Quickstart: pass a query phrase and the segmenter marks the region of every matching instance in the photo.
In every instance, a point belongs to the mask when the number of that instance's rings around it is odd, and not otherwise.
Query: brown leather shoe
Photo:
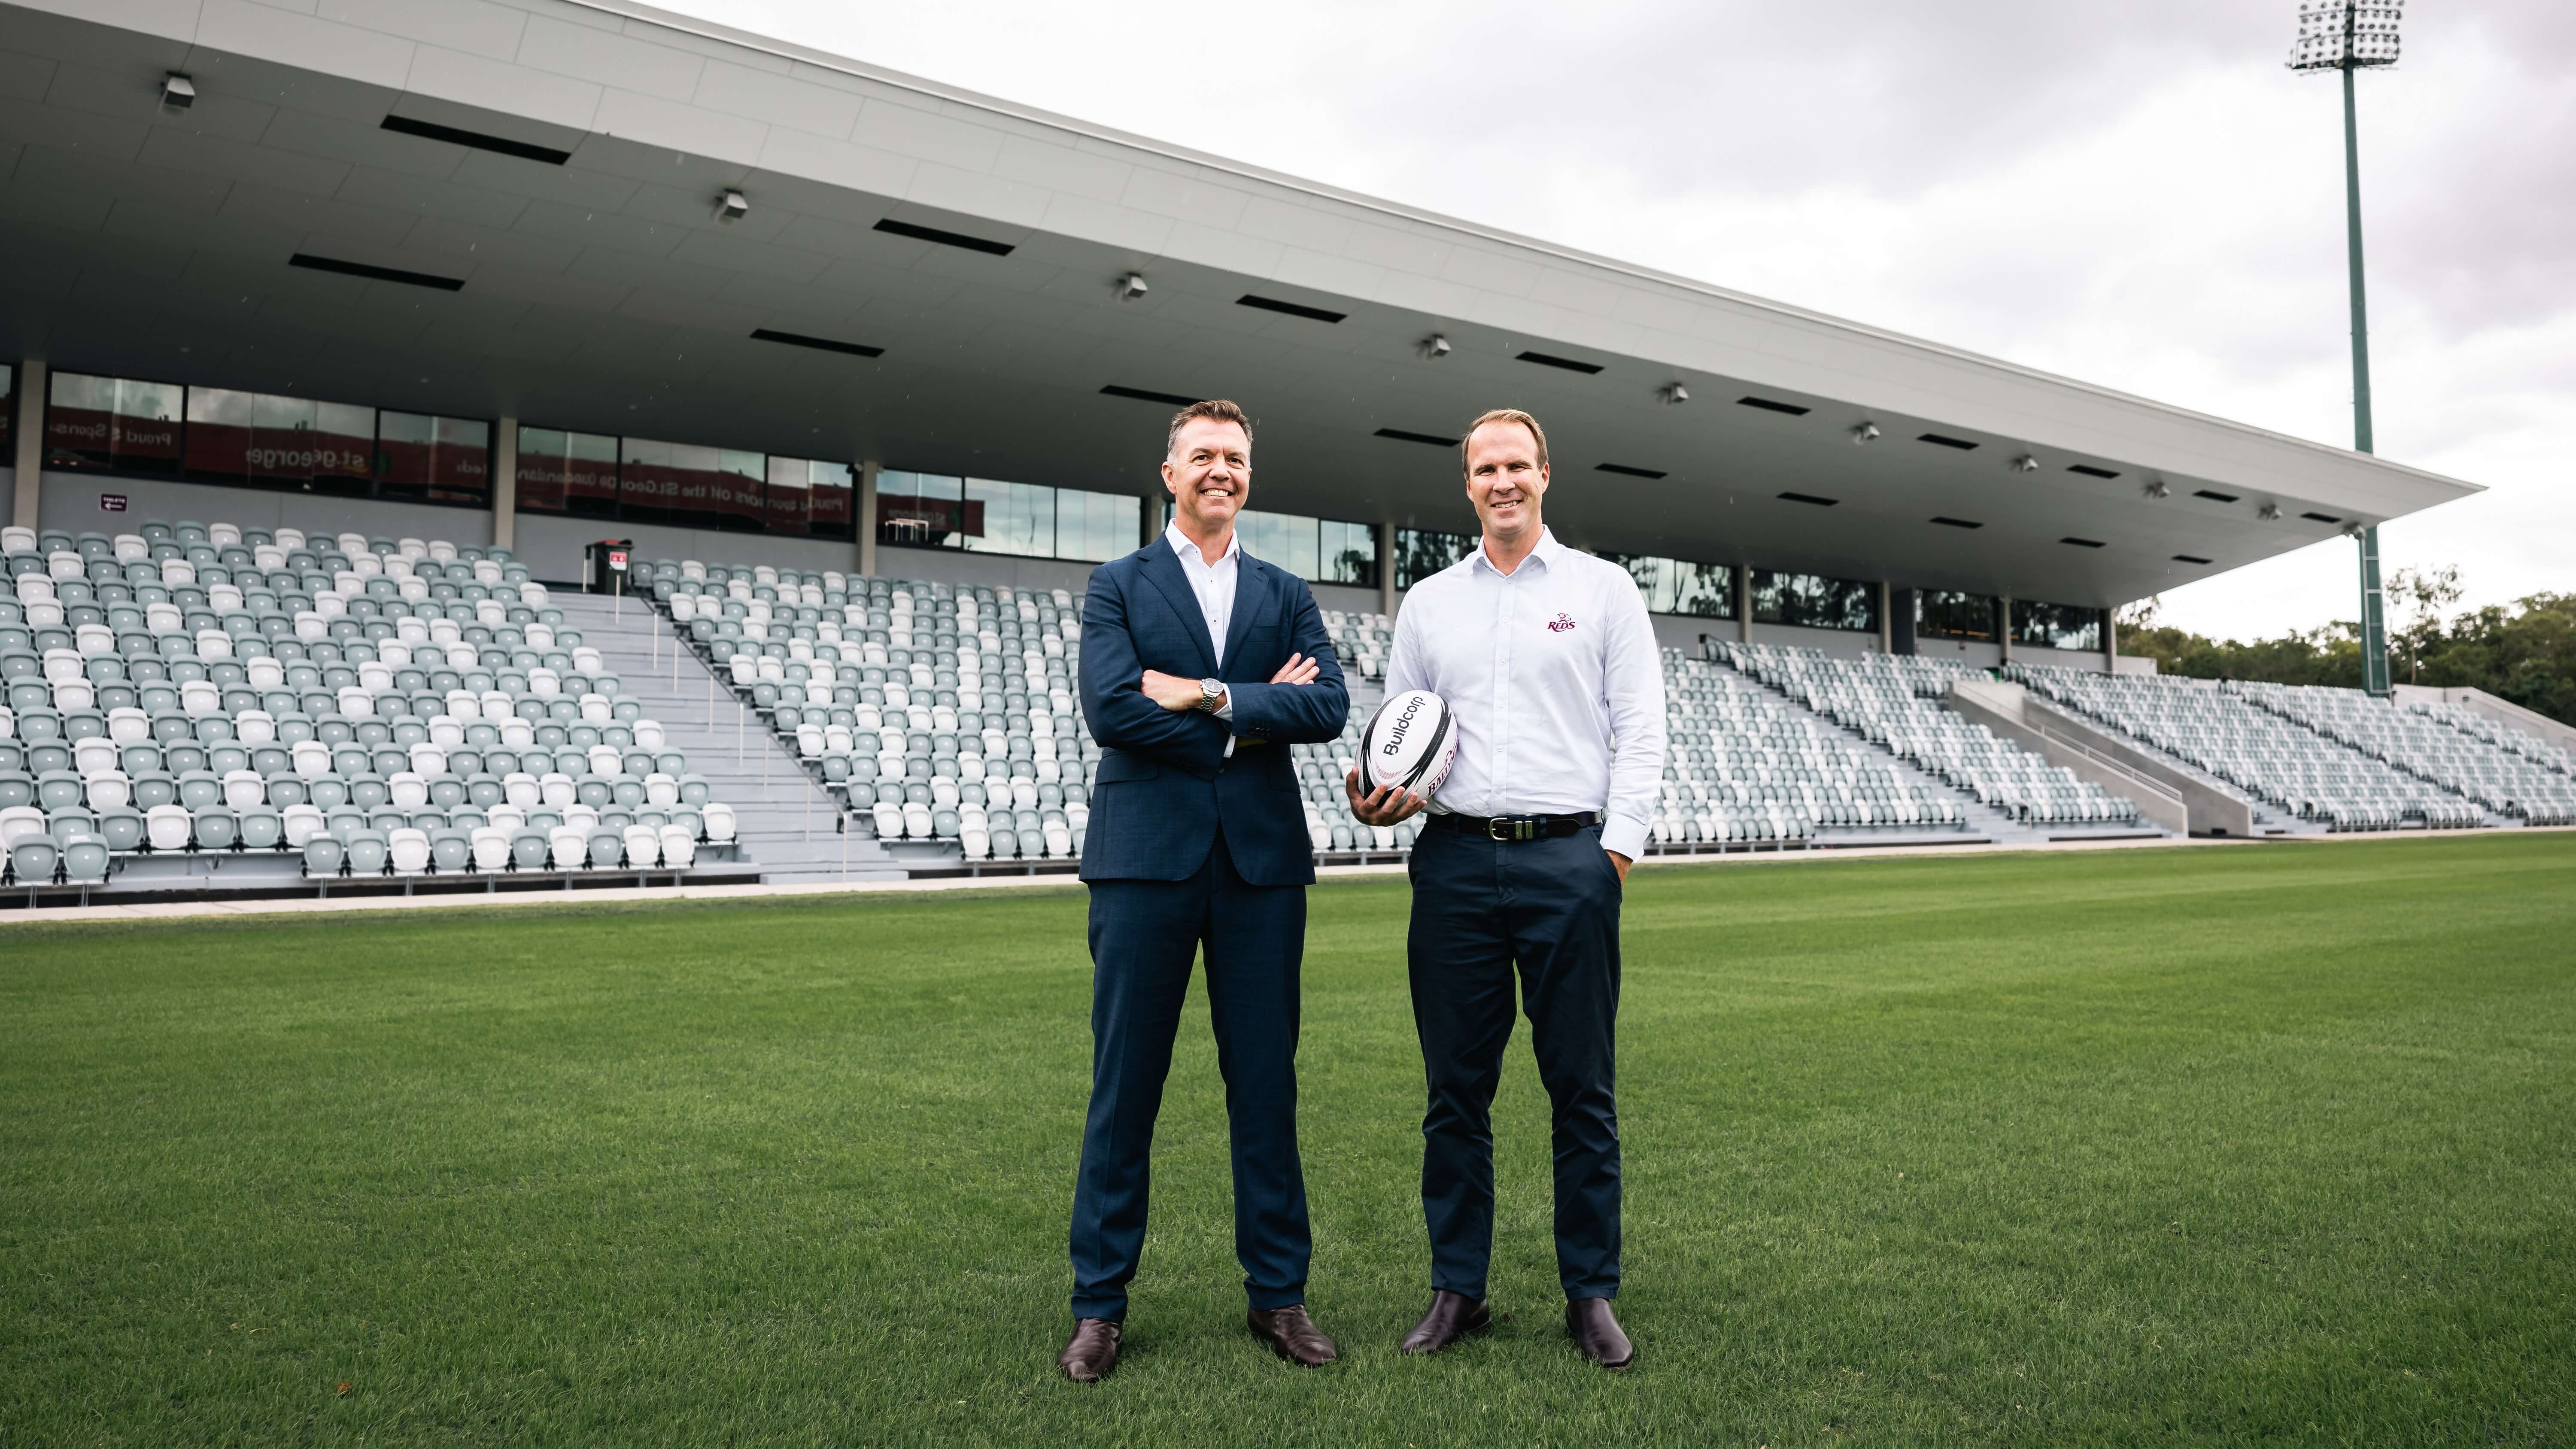
[[[1274,1310],[1253,1310],[1248,1313],[1247,1324],[1252,1333],[1266,1342],[1282,1357],[1305,1367],[1314,1367],[1335,1361],[1338,1356],[1336,1346],[1312,1321],[1301,1303]]]
[[[1489,1299],[1472,1299],[1448,1290],[1437,1290],[1426,1314],[1400,1344],[1400,1352],[1408,1354],[1428,1354],[1449,1346],[1467,1335],[1489,1328],[1491,1320]]]
[[[1123,1330],[1119,1321],[1096,1318],[1078,1319],[1074,1332],[1059,1357],[1059,1365],[1073,1381],[1086,1383],[1097,1382],[1116,1368]]]
[[[1618,1324],[1608,1299],[1595,1297],[1570,1300],[1566,1311],[1567,1328],[1586,1356],[1605,1369],[1616,1371],[1627,1369],[1635,1358],[1634,1346]]]

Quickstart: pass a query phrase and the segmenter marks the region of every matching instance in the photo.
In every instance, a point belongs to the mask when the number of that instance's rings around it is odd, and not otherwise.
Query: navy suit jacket
[[[1196,594],[1166,538],[1094,570],[1083,617],[1080,695],[1087,726],[1102,748],[1081,866],[1082,879],[1186,880],[1206,864],[1220,823],[1234,867],[1249,885],[1300,885],[1313,883],[1312,846],[1287,744],[1337,739],[1349,714],[1346,685],[1310,590],[1303,580],[1248,555],[1238,555],[1236,594],[1220,669]],[[1202,711],[1167,712],[1138,687],[1147,669],[1188,678],[1219,678],[1228,685],[1232,722]],[[1274,685],[1266,681],[1296,652],[1317,660],[1319,676],[1306,686]],[[1224,754],[1229,734],[1245,738],[1230,760]]]

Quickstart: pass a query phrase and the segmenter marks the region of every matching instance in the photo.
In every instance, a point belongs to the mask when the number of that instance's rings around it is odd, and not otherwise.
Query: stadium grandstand
[[[0,137],[14,158],[0,221],[7,589],[0,592],[0,826],[10,895],[561,889],[605,881],[828,881],[1074,868],[1098,754],[1076,705],[1085,576],[1162,529],[1156,452],[1172,408],[1209,395],[1242,400],[1260,431],[1246,549],[1310,580],[1354,692],[1342,742],[1294,749],[1319,860],[1388,862],[1413,836],[1352,821],[1339,785],[1408,589],[1472,546],[1454,448],[1465,420],[1498,403],[1532,408],[1550,427],[1557,534],[1632,571],[1665,649],[1673,744],[1651,849],[1672,853],[2576,823],[2576,765],[2566,732],[2486,698],[2200,686],[2120,655],[2119,604],[2467,495],[2472,485],[1140,138],[619,0],[429,0],[360,12],[0,3]]]

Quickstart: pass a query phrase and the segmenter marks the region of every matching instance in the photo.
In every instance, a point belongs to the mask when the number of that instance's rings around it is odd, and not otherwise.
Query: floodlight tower
[[[2356,451],[2374,452],[2368,359],[2362,233],[2359,191],[2354,71],[2395,65],[2399,57],[2403,0],[2301,0],[2298,35],[2288,67],[2298,72],[2340,71],[2343,91],[2348,223],[2348,253]],[[2385,697],[2390,691],[2376,525],[2359,532],[2362,599],[2361,638],[2364,687],[2371,695]]]

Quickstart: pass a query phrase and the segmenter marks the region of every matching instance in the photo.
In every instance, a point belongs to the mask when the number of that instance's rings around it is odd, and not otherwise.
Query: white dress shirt
[[[1642,855],[1666,756],[1666,714],[1659,653],[1642,595],[1626,569],[1564,546],[1545,530],[1534,550],[1508,576],[1496,569],[1481,543],[1467,558],[1411,589],[1401,607],[1385,681],[1387,693],[1426,688],[1449,703],[1458,733],[1457,755],[1433,802],[1437,809],[1473,816],[1600,813],[1603,847],[1633,859]]]
[[[1177,527],[1176,521],[1167,524],[1164,537],[1175,553],[1197,599],[1210,636],[1216,664],[1220,669],[1236,593],[1241,552],[1239,531],[1230,533],[1227,547],[1213,563],[1206,561],[1199,546]],[[1214,713],[1217,718],[1230,723],[1232,716],[1230,691]],[[1234,751],[1234,739],[1229,738],[1224,752],[1228,758]]]

